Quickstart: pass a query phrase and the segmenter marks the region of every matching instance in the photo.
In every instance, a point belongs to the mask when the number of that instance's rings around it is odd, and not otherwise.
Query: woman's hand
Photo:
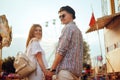
[[[44,72],[45,78],[47,80],[52,80],[52,75],[53,77],[54,73],[48,70],[46,70],[45,74]]]

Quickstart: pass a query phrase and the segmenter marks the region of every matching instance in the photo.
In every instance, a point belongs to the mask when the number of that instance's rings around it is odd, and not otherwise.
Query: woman
[[[40,39],[41,41],[42,35],[42,27],[38,24],[34,24],[31,28],[29,32],[28,38],[26,44],[27,51],[27,55],[34,64],[35,62],[35,64],[37,67],[36,71],[35,71],[28,76],[28,80],[43,80],[45,74],[46,76],[47,73],[47,69],[46,71],[47,66],[47,62],[45,58],[45,54],[43,49],[41,47],[39,43]]]

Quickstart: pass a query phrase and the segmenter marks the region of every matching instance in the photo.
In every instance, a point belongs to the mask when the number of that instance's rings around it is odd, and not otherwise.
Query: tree
[[[89,46],[85,40],[83,43],[83,68],[90,69],[91,67],[91,61],[89,51],[90,51]]]
[[[91,63],[91,61],[89,51],[90,51],[89,46],[85,40],[83,43],[83,67],[86,72],[86,74],[84,74],[84,78],[88,76],[90,76]],[[86,79],[85,78],[85,80],[86,80]]]
[[[90,51],[89,46],[85,40],[83,43],[83,67],[87,64],[91,62],[89,51]]]

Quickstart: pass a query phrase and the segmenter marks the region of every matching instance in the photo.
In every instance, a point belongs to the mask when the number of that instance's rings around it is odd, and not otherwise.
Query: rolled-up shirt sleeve
[[[31,46],[32,54],[36,55],[37,53],[42,51],[41,47],[38,41],[33,41],[31,44]]]
[[[69,48],[69,44],[71,39],[72,33],[72,28],[71,30],[70,26],[66,26],[64,30],[63,30],[59,39],[58,48],[57,49],[57,53],[58,53],[63,56],[65,56],[66,52]]]

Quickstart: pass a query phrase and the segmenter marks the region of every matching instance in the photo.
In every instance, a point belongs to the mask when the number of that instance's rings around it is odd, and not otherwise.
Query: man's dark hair
[[[75,17],[75,13],[74,9],[69,6],[63,6],[63,8],[62,6],[58,12],[59,13],[63,11],[67,11],[69,13],[73,15],[73,17],[72,15],[73,19],[77,18]]]

